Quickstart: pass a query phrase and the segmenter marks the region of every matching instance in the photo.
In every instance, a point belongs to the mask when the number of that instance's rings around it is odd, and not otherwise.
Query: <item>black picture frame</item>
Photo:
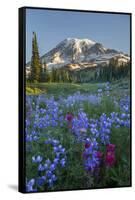
[[[33,192],[27,192],[26,189],[26,179],[25,181],[26,175],[26,165],[25,138],[25,126],[26,110],[25,106],[26,100],[26,90],[25,92],[26,86],[26,73],[25,69],[26,63],[26,11],[27,9],[42,10],[48,10],[61,11],[59,12],[65,11],[69,12],[92,13],[97,13],[118,14],[122,14],[130,16],[130,58],[131,62],[130,77],[130,95],[131,99],[130,104],[131,108],[130,112],[131,114],[130,121],[131,119],[130,132],[130,156],[131,154],[130,161],[130,184],[125,186],[119,186],[119,188],[126,187],[131,187],[132,185],[132,13],[118,12],[102,11],[82,10],[67,9],[53,8],[32,7],[22,7],[20,8],[19,9],[19,58],[19,73],[18,75],[19,79],[18,81],[19,85],[18,89],[19,113],[18,117],[19,117],[19,146],[19,150],[18,148],[19,154],[18,162],[19,164],[19,171],[18,178],[19,176],[18,187],[18,191],[22,193],[35,193]],[[111,187],[101,187],[97,188],[85,188],[85,191],[86,190],[93,189],[102,189],[109,188]],[[76,190],[84,190],[79,188],[78,189],[74,189],[71,191]],[[62,191],[63,190],[59,190],[54,190],[53,192]],[[51,192],[53,191],[43,191],[46,192]],[[112,187],[111,188],[116,188],[114,187],[116,186]],[[67,191],[69,190],[64,190],[63,191]]]

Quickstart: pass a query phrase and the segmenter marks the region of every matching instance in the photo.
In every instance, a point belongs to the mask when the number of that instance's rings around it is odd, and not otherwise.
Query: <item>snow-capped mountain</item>
[[[48,69],[50,70],[54,67],[58,68],[62,67],[66,67],[68,66],[70,70],[75,70],[90,67],[102,66],[108,64],[111,58],[117,59],[119,64],[123,63],[127,63],[130,59],[131,58],[127,55],[123,53],[113,49],[106,48],[100,43],[87,39],[67,38],[61,42],[54,48],[50,51],[41,57],[41,62],[43,66],[45,62],[46,64]],[[29,68],[30,68],[30,63],[29,63],[25,66]]]

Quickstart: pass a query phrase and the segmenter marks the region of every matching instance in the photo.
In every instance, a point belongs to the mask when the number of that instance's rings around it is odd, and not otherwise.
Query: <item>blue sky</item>
[[[31,59],[32,45],[32,32],[35,31],[37,35],[39,50],[40,56],[44,55],[47,52],[56,46],[61,41],[68,37],[84,39],[85,38],[93,40],[102,43],[105,47],[112,48],[122,51],[129,54],[130,50],[130,16],[128,15],[97,13],[76,12],[49,10],[31,9],[27,9],[26,12],[26,61],[29,61]]]

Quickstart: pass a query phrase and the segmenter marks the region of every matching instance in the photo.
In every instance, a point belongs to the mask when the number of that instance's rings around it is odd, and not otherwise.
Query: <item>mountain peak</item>
[[[48,67],[49,70],[53,67],[59,68],[68,65],[74,65],[81,66],[85,67],[93,65],[96,66],[100,66],[103,64],[108,64],[111,58],[118,58],[121,63],[125,63],[129,61],[130,60],[129,56],[123,53],[113,49],[105,48],[102,44],[89,39],[84,39],[68,37],[62,41],[55,47],[50,51],[44,55],[40,58],[41,62],[42,63],[46,63]]]
[[[84,43],[82,42],[89,44],[95,44],[96,42],[92,40],[84,38],[73,38],[69,37],[65,39],[62,41],[67,42],[75,42]]]

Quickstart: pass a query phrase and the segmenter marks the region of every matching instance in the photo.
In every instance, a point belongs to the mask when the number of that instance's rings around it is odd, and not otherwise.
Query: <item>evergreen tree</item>
[[[44,64],[43,62],[40,72],[41,73],[40,76],[40,82],[48,82],[49,80],[49,72],[48,72],[46,63],[44,60]]]
[[[30,81],[33,82],[39,82],[41,78],[40,75],[41,77],[41,69],[42,71],[40,60],[38,48],[38,46],[36,34],[37,33],[33,32],[32,45],[32,52],[31,67],[31,72]]]

